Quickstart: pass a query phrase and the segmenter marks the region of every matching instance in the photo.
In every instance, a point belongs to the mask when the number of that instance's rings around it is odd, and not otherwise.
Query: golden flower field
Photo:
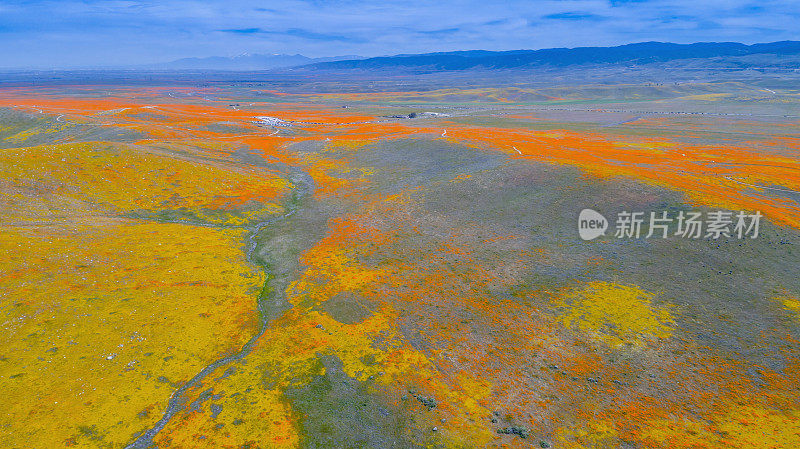
[[[788,89],[773,94],[730,83],[684,87],[680,94],[606,98],[604,92],[561,89],[479,88],[333,93],[235,85],[3,87],[0,91],[0,448],[368,448],[552,447],[563,448],[800,448],[800,142],[799,93]],[[579,239],[577,216],[586,207],[610,217],[622,211],[759,211],[763,216],[758,238],[616,238],[611,231],[593,242]],[[642,86],[622,86],[616,92],[640,92]]]

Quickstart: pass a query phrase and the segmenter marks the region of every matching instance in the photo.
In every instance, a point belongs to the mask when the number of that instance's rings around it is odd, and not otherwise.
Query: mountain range
[[[287,54],[249,54],[245,53],[234,57],[224,57],[220,56],[197,58],[184,58],[165,63],[149,65],[145,68],[165,70],[212,70],[235,71],[249,71],[278,69],[318,63],[322,63],[343,60],[356,60],[364,58],[356,55],[349,55],[320,58],[312,58],[298,54],[291,55]]]
[[[548,49],[499,51],[476,50],[370,57],[349,55],[321,58],[312,58],[298,54],[244,54],[232,57],[185,58],[166,63],[149,65],[142,68],[162,70],[261,71],[278,70],[324,71],[355,70],[401,70],[452,71],[479,69],[519,69],[541,67],[562,67],[586,65],[640,65],[673,61],[702,60],[704,64],[714,64],[736,68],[742,68],[763,66],[793,69],[800,67],[800,41],[781,41],[748,45],[734,42],[715,42],[684,44],[656,42],[646,42],[607,47],[552,48]]]
[[[759,55],[792,56],[800,56],[800,41],[782,41],[778,42],[748,45],[734,42],[680,44],[656,42],[647,42],[608,47],[555,48],[538,50],[491,51],[476,50],[403,55],[323,62],[318,62],[305,67],[315,69],[370,69],[423,68],[433,70],[463,70],[480,68],[491,69],[505,69],[544,66],[560,67],[589,64],[625,64],[636,65],[677,60],[719,58],[738,58]],[[763,61],[750,58],[753,63]]]

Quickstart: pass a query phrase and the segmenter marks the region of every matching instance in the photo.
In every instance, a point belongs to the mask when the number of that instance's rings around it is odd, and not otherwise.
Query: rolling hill
[[[446,52],[378,57],[356,60],[345,60],[313,63],[302,67],[307,69],[326,70],[361,69],[373,70],[378,69],[418,68],[434,70],[509,69],[544,66],[561,67],[592,64],[635,65],[692,59],[739,58],[757,55],[788,56],[800,56],[800,41],[784,41],[778,42],[749,45],[731,42],[682,44],[655,42],[647,42],[608,47],[555,48],[538,50],[489,51],[480,50]],[[766,63],[762,57],[755,60],[760,64]],[[771,58],[766,64],[773,65],[775,58]]]

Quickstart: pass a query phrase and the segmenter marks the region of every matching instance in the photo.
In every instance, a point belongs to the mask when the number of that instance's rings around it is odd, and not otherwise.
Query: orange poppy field
[[[668,87],[560,88],[472,87],[423,90],[364,89],[347,93],[241,84],[127,86],[117,84],[0,88],[0,340],[0,448],[296,448],[517,447],[560,448],[800,448],[800,92],[721,82]],[[727,211],[762,215],[757,235],[712,237],[650,236],[646,219],[639,238],[614,235],[613,222],[623,211],[649,214]],[[585,241],[578,235],[579,213],[586,208],[601,212],[613,225],[599,238]]]

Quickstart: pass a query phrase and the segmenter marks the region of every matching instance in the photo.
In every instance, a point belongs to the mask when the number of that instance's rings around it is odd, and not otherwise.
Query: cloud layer
[[[473,49],[499,50],[612,45],[652,40],[685,43],[701,41],[734,41],[747,43],[800,39],[800,4],[794,1],[702,0],[564,0],[487,2],[472,0],[404,1],[321,0],[272,2],[237,0],[215,1],[181,0],[100,0],[20,1],[0,2],[0,48],[4,49],[0,67],[113,66],[167,61],[183,57],[230,56],[242,53],[299,53],[309,56],[331,56],[343,54],[375,55]]]

